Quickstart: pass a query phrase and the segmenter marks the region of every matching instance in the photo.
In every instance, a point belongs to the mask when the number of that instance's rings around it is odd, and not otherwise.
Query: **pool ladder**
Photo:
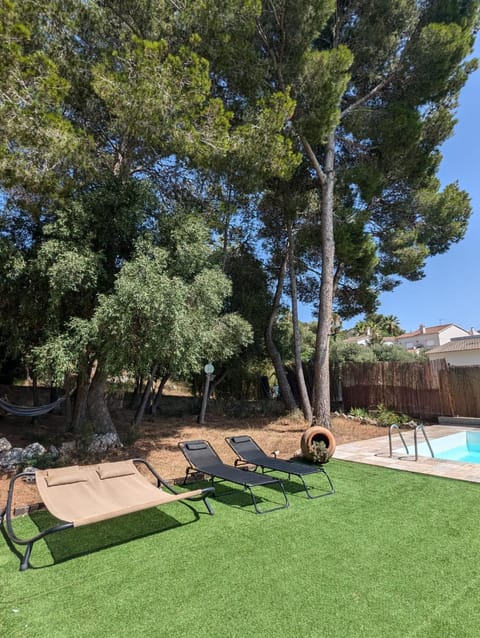
[[[415,461],[419,460],[418,459],[418,433],[421,432],[429,449],[432,458],[434,458],[434,453],[427,435],[423,424],[419,424],[414,427],[414,449]],[[389,443],[389,456],[392,457],[393,456],[392,443],[392,433],[397,430],[399,435],[408,456],[410,455],[409,451],[399,426],[398,424],[394,424],[390,426],[388,431]]]

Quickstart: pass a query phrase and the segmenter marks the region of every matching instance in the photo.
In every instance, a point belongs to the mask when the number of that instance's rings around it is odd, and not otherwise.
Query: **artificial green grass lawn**
[[[480,535],[478,531],[480,485],[332,460],[328,468],[338,493],[311,501],[292,483],[286,482],[291,508],[259,516],[254,514],[248,498],[241,495],[212,501],[217,515],[207,515],[201,502],[194,504],[200,519],[180,503],[61,533],[35,544],[31,559],[32,569],[19,573],[19,559],[0,538],[0,635],[4,638],[180,637],[213,638],[259,637],[392,638],[398,637],[439,638],[478,637],[480,632],[479,573]],[[16,530],[25,534],[38,529],[27,516],[16,523]],[[265,499],[281,501],[280,494],[263,487]],[[45,525],[47,513],[36,513],[37,524]]]

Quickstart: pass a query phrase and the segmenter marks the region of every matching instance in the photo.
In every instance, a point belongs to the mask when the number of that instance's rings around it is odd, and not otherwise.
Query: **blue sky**
[[[473,327],[480,330],[480,69],[470,76],[460,95],[459,107],[456,114],[457,122],[453,135],[441,148],[443,159],[438,176],[443,185],[456,181],[470,195],[473,211],[465,238],[457,244],[453,245],[448,252],[428,259],[425,269],[425,278],[416,282],[404,282],[393,291],[381,295],[378,313],[397,316],[401,327],[407,331],[415,330],[421,323],[427,326],[449,323],[454,323],[467,329]],[[480,39],[477,39],[474,55],[480,59]],[[308,310],[304,307],[301,318],[306,321],[311,319]],[[355,320],[346,322],[345,327],[349,327],[363,317],[358,316]]]

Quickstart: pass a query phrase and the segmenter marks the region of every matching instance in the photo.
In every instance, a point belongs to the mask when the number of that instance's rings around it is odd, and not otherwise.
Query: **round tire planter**
[[[332,433],[329,429],[319,426],[311,426],[303,434],[301,440],[301,450],[304,457],[309,461],[313,461],[312,446],[312,442],[324,442],[326,446],[329,458],[331,458],[335,450],[336,444],[335,439]]]

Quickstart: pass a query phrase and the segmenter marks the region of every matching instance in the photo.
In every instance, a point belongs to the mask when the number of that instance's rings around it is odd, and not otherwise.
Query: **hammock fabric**
[[[0,398],[0,408],[6,412],[16,416],[37,417],[48,413],[61,405],[65,401],[65,397],[61,397],[54,402],[39,406],[24,406],[11,404]]]

